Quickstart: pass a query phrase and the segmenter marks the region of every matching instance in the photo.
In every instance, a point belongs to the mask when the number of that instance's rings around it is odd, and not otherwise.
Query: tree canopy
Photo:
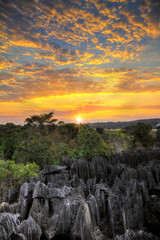
[[[51,113],[45,113],[38,115],[33,115],[28,118],[25,119],[25,123],[31,125],[36,125],[41,126],[46,125],[50,125],[58,121],[58,120],[53,118],[54,114],[54,112],[49,112]]]

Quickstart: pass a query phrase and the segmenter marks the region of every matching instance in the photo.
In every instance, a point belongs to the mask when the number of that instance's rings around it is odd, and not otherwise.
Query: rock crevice
[[[65,159],[62,166],[47,166],[39,173],[39,177],[33,180],[31,179],[22,185],[20,189],[18,201],[13,203],[2,203],[0,206],[0,240],[19,240],[33,240],[69,239],[76,240],[112,240],[152,239],[159,240],[160,236],[159,232],[160,224],[160,152],[139,152],[137,153],[125,153],[120,155],[116,154],[109,159],[98,157],[91,160],[90,162],[83,159],[73,160]]]

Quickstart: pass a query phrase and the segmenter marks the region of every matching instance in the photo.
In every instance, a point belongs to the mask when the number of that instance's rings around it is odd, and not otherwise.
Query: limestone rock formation
[[[59,240],[63,239],[80,240],[149,240],[151,239],[156,240],[160,239],[160,152],[152,152],[125,153],[121,155],[117,154],[108,159],[98,157],[88,161],[81,159],[75,160],[65,159],[61,166],[46,166],[39,174],[38,179],[30,179],[21,186],[18,197],[18,201],[14,202],[10,194],[6,199],[7,202],[0,204],[0,240]]]

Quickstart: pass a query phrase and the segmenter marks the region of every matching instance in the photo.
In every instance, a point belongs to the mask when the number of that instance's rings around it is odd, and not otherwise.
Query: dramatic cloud
[[[72,114],[79,111],[83,114],[88,112],[88,118],[96,118],[96,113],[100,114],[102,119],[102,115],[108,114],[111,118],[117,118],[121,116],[125,116],[131,118],[140,116],[138,111],[141,109],[142,117],[147,117],[147,109],[155,116],[155,109],[157,109],[157,117],[160,113],[158,108],[152,106],[157,106],[160,99],[160,52],[159,48],[160,42],[160,0],[89,0],[23,0],[0,0],[0,91],[1,108],[0,115],[4,116],[8,112],[4,111],[6,104],[13,104],[12,110],[13,114],[8,113],[8,115],[13,116],[14,112],[20,116],[36,111],[35,106],[39,112],[55,109],[46,106],[50,104],[47,99],[54,98],[56,105],[56,110],[60,117],[70,119]],[[136,101],[130,96],[134,95],[141,99],[140,106],[126,103],[126,94],[129,102]],[[156,97],[153,104],[147,104],[146,99],[147,94]],[[36,100],[44,97],[45,108],[40,100],[34,105]],[[56,96],[64,100],[63,105],[61,100],[55,101]],[[69,101],[74,94],[74,105]],[[24,113],[21,106],[27,106]],[[127,110],[127,115],[122,112]]]

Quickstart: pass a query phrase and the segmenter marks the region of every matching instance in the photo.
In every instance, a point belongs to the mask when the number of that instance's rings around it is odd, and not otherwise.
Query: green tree
[[[138,142],[139,142],[146,148],[150,148],[152,146],[153,142],[153,137],[151,133],[152,127],[150,124],[146,124],[139,122],[138,124],[134,126],[134,129],[133,134],[135,143]]]
[[[3,138],[3,140],[1,150],[3,153],[4,160],[5,159],[12,159],[12,157],[16,148],[17,145],[20,138],[20,133],[14,132],[10,134],[5,135],[7,136]]]
[[[70,156],[70,150],[67,144],[62,142],[61,142],[57,144],[54,143],[56,142],[52,142],[51,148],[52,156],[52,164],[59,164],[59,162],[63,160],[63,156],[64,157]]]
[[[110,149],[107,146],[102,138],[96,131],[85,125],[81,125],[77,136],[77,146],[73,152],[71,153],[71,157],[77,158],[81,158],[82,157],[88,160],[89,160],[96,156],[109,156]]]
[[[130,136],[125,133],[124,130],[121,129],[121,130],[110,132],[109,135],[110,144],[112,145],[114,153],[115,152],[121,152],[126,151],[131,148],[132,148],[133,136]]]
[[[39,165],[38,167],[35,163],[17,164],[13,161],[9,160],[8,161],[0,160],[0,200],[1,202],[2,198],[6,196],[8,191],[10,188],[19,189],[19,188],[23,182],[24,183],[29,177],[35,177],[39,176],[37,174],[39,170]]]
[[[15,147],[17,143],[17,141],[19,137],[20,136],[22,131],[22,127],[20,125],[16,125],[12,123],[8,123],[4,125],[1,124],[0,127],[0,154],[1,158],[10,159],[11,159],[14,152]]]
[[[52,154],[50,150],[50,147],[51,143],[48,138],[47,136],[43,136],[39,133],[34,132],[34,134],[30,135],[28,138],[24,139],[22,139],[21,143],[18,145],[14,152],[13,159],[14,160],[18,163],[18,162],[26,164],[27,162],[31,162],[31,163],[35,162],[36,164],[40,166],[41,170],[46,164],[51,164],[52,162]]]
[[[156,141],[159,145],[160,143],[160,127],[157,128],[156,137]]]
[[[43,136],[38,132],[33,132],[35,133],[31,135],[25,139],[22,139],[22,140],[15,150],[13,156],[13,161],[14,159],[16,163],[21,163],[26,164],[27,162],[31,162],[31,163],[35,162],[41,169],[46,165],[58,164],[62,159],[63,157],[68,155],[69,154],[69,150],[68,145],[63,142],[63,141],[59,142],[55,142],[55,139],[52,139],[52,135]]]
[[[58,129],[58,131],[62,134],[67,136],[69,140],[75,138],[77,136],[79,127],[77,124],[71,123],[65,123],[67,124],[60,125]]]
[[[46,125],[47,129],[51,131],[51,130],[55,128],[55,124],[58,120],[53,118],[54,114],[55,113],[51,112],[49,113],[45,113],[38,115],[33,115],[28,118],[25,119],[25,123],[29,126],[38,127],[41,133],[45,128]]]
[[[58,126],[60,126],[64,124],[64,121],[58,121]]]
[[[97,127],[96,129],[97,133],[102,134],[104,134],[104,129],[100,127]]]

